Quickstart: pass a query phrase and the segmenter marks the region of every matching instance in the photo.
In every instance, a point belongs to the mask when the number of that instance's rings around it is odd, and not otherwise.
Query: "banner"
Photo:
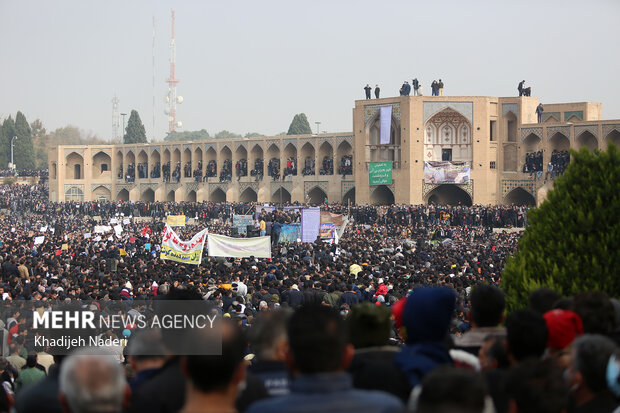
[[[275,210],[275,207],[267,205],[257,205],[256,208],[256,219],[257,217],[257,220],[261,213],[269,214]]]
[[[320,208],[316,207],[317,208],[306,208],[302,209],[301,218],[301,238],[302,242],[308,242],[312,243],[315,242],[319,234],[320,226]]]
[[[171,226],[172,227],[180,227],[178,226],[184,227],[186,222],[186,218],[185,215],[168,215],[167,218],[167,225]]]
[[[322,223],[320,226],[320,235],[321,239],[331,239],[335,238],[336,226],[332,223]]]
[[[166,260],[170,260],[187,264],[199,265],[202,258],[202,253],[206,239],[207,230],[206,228],[198,233],[189,241],[182,241],[170,226],[166,224],[162,238],[160,258]]]
[[[239,235],[240,234],[246,234],[247,232],[247,225],[253,225],[253,220],[254,216],[252,215],[233,215],[233,227],[237,227]]]
[[[341,227],[344,223],[343,215],[341,214],[335,214],[328,211],[321,211],[321,215],[320,220],[321,224],[328,223],[333,223],[336,227]]]
[[[298,239],[301,239],[301,225],[298,223],[291,224],[286,224],[282,225],[279,239],[279,243],[296,243]]]
[[[390,142],[391,121],[392,113],[392,105],[388,106],[382,106],[380,109],[380,144],[389,144]]]
[[[468,162],[435,161],[434,162],[424,161],[424,168],[425,184],[468,184],[470,179],[470,166]]]
[[[34,238],[34,245],[44,244],[43,243],[45,239],[45,236],[39,236]]]
[[[227,257],[240,258],[244,257],[267,258],[271,258],[271,240],[269,236],[249,238],[235,238],[214,234],[208,234],[208,255],[214,257]]]
[[[369,185],[388,185],[392,184],[392,177],[393,161],[386,161],[384,162],[374,162],[369,164]]]

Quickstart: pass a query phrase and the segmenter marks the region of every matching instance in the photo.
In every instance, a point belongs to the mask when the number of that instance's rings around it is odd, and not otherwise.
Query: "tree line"
[[[48,164],[48,150],[59,145],[84,145],[109,143],[91,133],[86,132],[73,125],[64,126],[48,133],[41,120],[37,119],[30,124],[23,113],[18,111],[15,116],[9,116],[3,120],[0,126],[0,169],[6,169],[10,161],[11,141],[15,136],[13,159],[18,170],[31,170],[46,169]],[[197,141],[211,139],[251,138],[265,136],[255,132],[241,135],[225,130],[219,132],[212,136],[204,129],[197,131],[169,132],[164,140],[168,142],[181,141]],[[137,111],[132,109],[123,137],[123,143],[147,143],[145,128]],[[283,132],[278,135],[290,135],[313,134],[305,113],[295,114],[287,132]]]

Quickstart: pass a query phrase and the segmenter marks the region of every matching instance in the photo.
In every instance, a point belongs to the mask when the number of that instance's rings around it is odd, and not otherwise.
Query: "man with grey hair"
[[[121,412],[127,403],[130,392],[121,367],[113,355],[94,348],[86,348],[78,350],[64,360],[61,366],[59,381],[59,399],[65,411],[73,413],[105,413]]]
[[[601,335],[585,334],[574,341],[572,345],[572,357],[566,372],[566,380],[571,392],[571,397],[568,411],[578,413],[596,412],[611,413],[617,408],[618,404],[607,386],[606,376],[608,360],[617,348],[613,340]]]

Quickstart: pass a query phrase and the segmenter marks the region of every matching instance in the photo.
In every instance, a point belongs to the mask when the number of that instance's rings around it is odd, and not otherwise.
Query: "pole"
[[[125,113],[121,113],[121,115],[123,118],[123,132],[122,130],[123,136],[123,144],[124,142],[124,137],[126,133],[125,126],[125,118],[127,114]]]
[[[14,142],[17,138],[17,136],[13,136],[11,140],[11,168],[15,168],[14,163]]]

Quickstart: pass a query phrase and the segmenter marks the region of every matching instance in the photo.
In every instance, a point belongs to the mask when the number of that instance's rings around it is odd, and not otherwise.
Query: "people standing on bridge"
[[[542,113],[544,112],[544,108],[542,104],[543,103],[539,103],[539,104],[536,109],[536,111],[538,123],[542,123]]]
[[[414,96],[420,96],[419,88],[420,86],[419,82],[417,78],[414,78],[412,81],[413,90],[414,92]]]
[[[431,86],[432,96],[438,96],[438,92],[437,81],[435,80],[432,81]]]
[[[365,92],[365,96],[367,100],[371,99],[371,92],[372,88],[371,88],[368,83],[364,88]]]
[[[518,87],[519,97],[523,96],[524,94],[524,88],[525,80],[521,80],[523,81],[519,82]]]
[[[378,99],[380,98],[380,89],[378,85],[379,84],[377,84],[374,90],[375,98]]]
[[[438,96],[443,96],[443,92],[444,84],[440,78],[437,84],[438,92]]]

